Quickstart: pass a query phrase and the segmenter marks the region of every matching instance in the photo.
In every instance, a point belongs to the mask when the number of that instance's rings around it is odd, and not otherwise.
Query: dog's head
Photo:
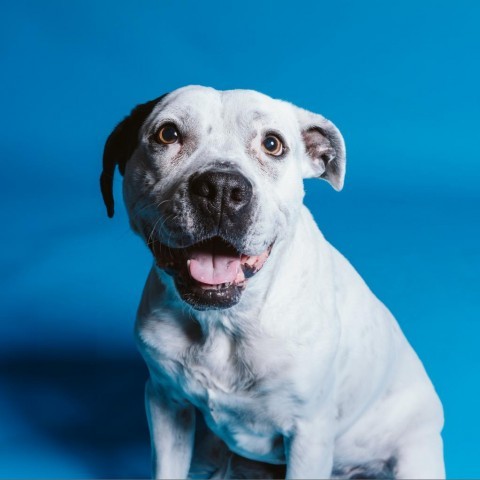
[[[345,148],[341,134],[334,125],[323,117],[256,92],[243,90],[221,91],[191,85],[136,107],[112,132],[105,145],[101,183],[102,192],[109,217],[113,216],[114,208],[112,188],[113,176],[116,165],[124,176],[124,198],[132,227],[144,240],[154,255],[157,267],[172,275],[181,298],[196,309],[227,308],[237,303],[251,276],[255,275],[267,260],[273,247],[290,233],[303,201],[303,177],[317,177],[325,179],[337,190],[342,189],[345,172]]]

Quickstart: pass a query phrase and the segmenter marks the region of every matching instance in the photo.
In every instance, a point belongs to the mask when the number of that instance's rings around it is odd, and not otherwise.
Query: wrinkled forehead
[[[218,129],[230,131],[237,129],[245,130],[260,125],[283,131],[288,131],[294,129],[296,124],[291,105],[286,102],[274,99],[258,92],[249,90],[235,90],[219,91],[211,88],[193,86],[179,89],[169,94],[156,106],[149,118],[155,123],[168,120],[194,125],[201,125],[206,124],[213,129]]]

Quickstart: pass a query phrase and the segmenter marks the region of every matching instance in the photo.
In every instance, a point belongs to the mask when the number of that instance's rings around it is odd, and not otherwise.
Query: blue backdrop
[[[0,352],[0,477],[86,478],[145,477],[149,475],[149,447],[143,409],[143,385],[147,374],[131,339],[135,310],[150,262],[146,248],[130,233],[123,206],[112,221],[106,218],[98,187],[103,142],[113,127],[134,105],[186,84],[203,84],[221,88],[253,88],[331,117],[345,135],[348,153],[346,188],[339,194],[320,181],[308,181],[306,200],[326,236],[350,259],[375,292],[389,306],[425,364],[444,403],[446,415],[444,435],[447,469],[449,477],[479,477],[479,453],[478,371],[480,231],[479,52],[480,2],[427,0],[307,2],[139,1],[49,1],[17,0],[0,6],[1,97],[0,136],[1,147]],[[121,185],[119,177],[114,188],[119,197]]]

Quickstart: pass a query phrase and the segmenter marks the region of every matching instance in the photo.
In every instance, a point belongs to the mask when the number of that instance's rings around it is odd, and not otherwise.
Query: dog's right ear
[[[114,214],[113,180],[116,164],[122,176],[125,171],[125,167],[127,162],[134,152],[138,144],[138,137],[140,129],[146,119],[156,106],[167,94],[135,107],[130,114],[123,121],[118,124],[109,136],[105,144],[103,155],[103,170],[100,177],[100,184],[102,196],[107,209],[107,213],[108,217],[112,218]]]

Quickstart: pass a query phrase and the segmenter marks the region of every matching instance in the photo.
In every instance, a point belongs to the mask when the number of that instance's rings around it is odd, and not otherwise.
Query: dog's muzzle
[[[151,239],[148,244],[155,258],[157,266],[167,272],[174,278],[176,287],[183,300],[198,309],[225,308],[233,306],[238,302],[249,278],[259,271],[269,256],[272,245],[257,255],[248,255],[238,249],[239,241],[249,229],[253,211],[253,186],[247,178],[238,172],[210,170],[190,176],[188,183],[188,206],[195,221],[194,232],[188,232],[190,238],[199,240],[193,244],[180,248],[165,245],[156,239]]]

